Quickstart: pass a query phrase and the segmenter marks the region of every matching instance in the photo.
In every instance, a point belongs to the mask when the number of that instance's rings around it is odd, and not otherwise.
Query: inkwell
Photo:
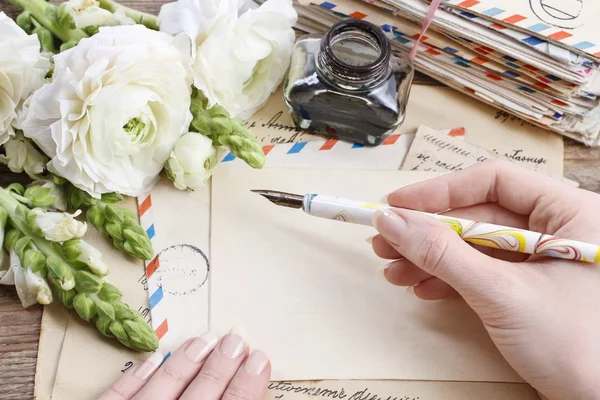
[[[335,24],[324,36],[308,35],[298,39],[293,50],[290,67],[284,87],[284,98],[296,126],[309,132],[367,145],[379,145],[404,121],[406,106],[414,73],[413,63],[408,58],[393,56],[389,40],[380,28],[366,21],[350,19]]]

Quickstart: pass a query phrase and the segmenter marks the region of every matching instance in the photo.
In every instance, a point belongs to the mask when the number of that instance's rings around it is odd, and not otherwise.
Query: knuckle
[[[434,229],[428,233],[419,246],[417,252],[417,256],[422,268],[436,276],[436,273],[442,265],[442,261],[448,248],[448,244],[444,234],[440,229]]]
[[[203,384],[209,386],[226,386],[229,382],[228,377],[224,375],[221,371],[215,368],[205,365],[195,379],[199,381]]]
[[[161,369],[163,375],[169,379],[174,381],[177,382],[181,382],[185,381],[185,377],[183,372],[178,368],[171,364],[165,363]]]
[[[110,387],[100,398],[99,400],[107,399],[118,400],[124,400],[128,398],[128,397],[124,391],[119,387]]]
[[[221,400],[258,400],[258,396],[253,392],[249,390],[239,386],[235,386],[228,389],[223,396]]]

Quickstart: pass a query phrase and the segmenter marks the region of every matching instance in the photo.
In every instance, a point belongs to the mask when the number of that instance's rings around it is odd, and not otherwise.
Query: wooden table
[[[0,400],[20,400],[33,398],[34,380],[42,310],[41,306],[32,307],[27,310],[23,309],[13,287],[0,286]],[[582,188],[600,193],[600,148],[588,148],[570,139],[565,139],[565,176],[580,182]],[[160,5],[165,2],[161,0],[130,0],[121,2],[138,10],[158,14]],[[18,179],[23,179],[12,174],[5,168],[0,168],[0,185],[11,183]],[[5,0],[0,0],[0,9],[13,17],[19,12]],[[436,84],[420,74],[415,83],[420,84]]]

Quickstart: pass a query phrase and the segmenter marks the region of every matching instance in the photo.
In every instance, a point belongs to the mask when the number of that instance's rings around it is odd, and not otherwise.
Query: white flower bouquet
[[[125,196],[137,196],[150,191],[163,170],[179,190],[202,188],[227,149],[255,169],[264,166],[264,155],[257,139],[242,121],[261,107],[281,82],[288,67],[295,35],[292,28],[297,18],[291,0],[268,0],[260,6],[249,0],[179,0],[164,5],[158,16],[142,13],[109,0],[68,0],[56,6],[43,0],[9,0],[23,11],[14,21],[0,10],[0,160],[14,173],[24,172],[34,181],[26,187],[16,183],[0,190],[0,248],[0,283],[15,285],[23,306],[47,304],[57,298],[104,334],[135,350],[152,351],[159,345],[155,334],[139,314],[122,302],[119,290],[106,281],[110,266],[104,265],[100,252],[81,239],[89,224],[105,234],[118,250],[147,261],[154,253],[147,235],[132,212],[117,205]]]

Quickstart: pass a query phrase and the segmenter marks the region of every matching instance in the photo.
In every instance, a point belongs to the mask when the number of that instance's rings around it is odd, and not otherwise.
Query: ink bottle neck
[[[380,28],[366,21],[354,20],[344,20],[334,25],[325,35],[321,41],[319,54],[316,58],[316,69],[321,79],[338,88],[350,91],[357,91],[370,89],[382,83],[390,73],[391,46],[388,39]]]

